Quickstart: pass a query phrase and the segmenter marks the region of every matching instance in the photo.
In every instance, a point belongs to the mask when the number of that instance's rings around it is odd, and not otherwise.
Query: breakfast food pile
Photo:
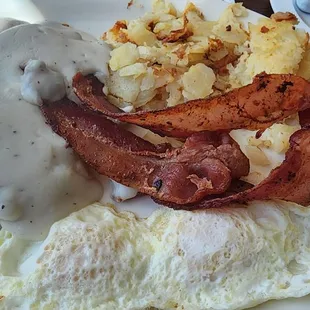
[[[249,25],[249,34],[238,19],[248,12],[239,4],[229,6],[217,22],[204,21],[203,15],[195,5],[190,3],[180,15],[171,4],[155,0],[152,12],[139,19],[131,21],[118,21],[103,37],[113,48],[109,62],[110,74],[104,85],[93,76],[85,76],[81,73],[74,75],[72,86],[75,93],[84,105],[81,109],[73,103],[62,99],[58,104],[43,104],[42,110],[48,123],[66,140],[85,162],[99,172],[126,186],[133,187],[141,193],[150,195],[156,202],[179,209],[197,209],[224,206],[232,202],[243,202],[259,199],[283,199],[305,205],[309,205],[309,191],[300,185],[308,180],[307,165],[307,144],[309,133],[307,129],[296,132],[288,143],[290,134],[286,135],[288,145],[279,152],[287,151],[285,161],[257,186],[251,189],[234,181],[249,175],[251,163],[227,132],[236,129],[259,130],[248,145],[247,154],[250,159],[259,157],[264,144],[260,145],[259,139],[265,129],[288,118],[292,118],[310,108],[310,84],[305,78],[290,73],[297,73],[306,51],[309,37],[307,32],[295,28],[296,18],[291,14],[274,14],[271,19],[263,19],[256,25]],[[176,148],[168,145],[155,146],[109,120],[103,116],[150,129],[154,133],[175,138],[187,138],[184,145]],[[226,88],[215,90],[220,81],[226,81]],[[283,124],[281,129],[287,128],[286,132],[293,133],[291,126]],[[178,99],[172,105],[172,97]],[[272,147],[271,141],[265,147]],[[148,111],[151,107],[157,111]]]
[[[119,20],[101,37],[111,48],[87,34],[58,23],[28,24],[7,19],[1,20],[0,41],[2,57],[0,61],[0,140],[4,147],[0,153],[0,309],[191,309],[244,309],[272,299],[304,296],[310,293],[309,243],[310,237],[310,164],[310,53],[308,33],[296,27],[296,17],[290,13],[278,13],[248,25],[243,21],[249,12],[240,4],[227,6],[217,21],[207,20],[200,9],[190,2],[181,13],[171,4],[162,0],[154,0],[152,12],[132,21]],[[128,201],[134,204],[142,199],[145,210],[151,206],[158,209],[146,218],[139,218],[131,212],[119,212],[106,198],[110,191],[108,176],[119,193],[114,202],[143,195]],[[21,115],[32,121],[21,122]]]
[[[188,4],[182,12],[178,12],[172,4],[165,1],[153,1],[152,11],[135,20],[119,20],[102,37],[112,48],[109,64],[110,78],[105,81],[104,91],[109,102],[126,112],[157,110],[178,105],[191,100],[214,97],[251,83],[256,75],[263,72],[281,74],[296,74],[308,80],[310,76],[310,49],[308,45],[309,34],[295,26],[299,22],[292,13],[275,13],[270,18],[260,18],[257,23],[250,23],[246,25],[243,21],[249,12],[239,3],[227,7],[217,21],[206,19],[200,9],[192,3]],[[284,158],[274,161],[268,150],[272,150],[281,155],[289,149],[289,136],[299,128],[298,119],[291,117],[268,128],[259,139],[248,132],[244,132],[246,142],[239,132],[231,133],[251,162],[251,172],[245,179],[255,185],[268,176],[267,170],[263,173],[261,167],[276,168]],[[171,127],[173,113],[166,111],[159,124],[157,114],[155,123],[157,132],[167,134],[177,126],[175,121]],[[200,117],[186,119],[186,123],[191,129],[199,124],[207,111],[195,108],[190,111]],[[142,137],[153,143],[165,142],[174,143],[170,138],[162,140],[146,131],[134,130]],[[209,127],[199,129],[215,130],[217,126],[215,117]],[[142,116],[139,122],[135,120],[136,124],[147,127],[148,122],[142,121]],[[132,123],[132,117],[126,116],[118,119]],[[214,117],[214,110],[211,110],[209,119]],[[234,112],[230,109],[226,116]],[[239,123],[234,120],[234,127]],[[168,123],[164,120],[169,117]]]

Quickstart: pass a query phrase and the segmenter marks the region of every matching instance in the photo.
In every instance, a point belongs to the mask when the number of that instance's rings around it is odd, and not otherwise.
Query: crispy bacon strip
[[[309,109],[299,112],[299,122],[302,128],[309,128],[310,126],[310,109]]]
[[[270,200],[277,199],[289,201],[297,203],[301,205],[306,206],[310,204],[310,129],[301,129],[293,134],[290,139],[290,147],[286,154],[286,157],[284,161],[280,166],[273,170],[267,178],[259,184],[250,189],[229,196],[216,198],[210,197],[199,203],[185,206],[182,206],[174,204],[164,204],[177,209],[184,209],[195,210],[227,206],[234,203],[244,203],[255,200]]]
[[[174,149],[168,149],[164,152],[159,152],[156,147],[124,129],[119,125],[98,114],[76,105],[67,98],[55,103],[45,103],[41,108],[47,121],[55,132],[64,137],[82,159],[99,173],[106,175],[116,181],[136,189],[157,199],[178,204],[185,204],[192,203],[202,200],[206,195],[223,193],[230,186],[231,180],[249,174],[249,161],[241,151],[236,142],[231,139],[229,135],[206,132],[199,133],[188,139],[182,148]]]
[[[184,104],[158,111],[130,113],[124,113],[110,103],[102,92],[102,84],[95,78],[91,76],[84,77],[80,72],[73,78],[73,86],[77,96],[90,108],[112,118],[144,127],[163,135],[184,138],[189,136],[196,132],[205,131],[210,131],[229,130],[243,128],[254,130],[259,130],[266,129],[274,123],[280,121],[289,116],[303,110],[310,108],[310,83],[302,78],[294,75],[286,74],[261,74],[256,76],[252,84],[234,90],[224,95],[217,97],[190,101]]]

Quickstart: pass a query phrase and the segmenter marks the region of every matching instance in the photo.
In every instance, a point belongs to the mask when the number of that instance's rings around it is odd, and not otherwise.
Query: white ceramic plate
[[[299,10],[297,6],[296,5],[296,0],[270,0],[271,5],[274,12],[290,12],[296,15],[299,19],[299,27],[304,29],[308,31],[310,31],[310,14],[304,13],[303,11]]]
[[[32,0],[0,0],[0,17],[11,17],[25,20],[29,22],[38,22],[44,19],[54,21],[65,22],[76,28],[89,32],[98,37],[119,19],[128,19],[140,16],[145,11],[150,9],[150,4],[151,0],[136,0],[134,5],[127,9],[127,4],[129,0]],[[255,308],[262,310],[309,310],[310,300],[310,296],[304,298],[270,302]],[[192,0],[204,12],[207,19],[217,19],[220,14],[228,4],[220,0]],[[149,199],[144,198],[140,199],[135,199],[133,203],[123,203],[118,208],[132,211],[143,217],[149,215],[158,206]],[[251,11],[249,15],[245,20],[255,22],[261,16]],[[177,7],[181,9],[185,6],[187,0],[171,0]],[[285,2],[284,0],[280,0],[276,2]]]

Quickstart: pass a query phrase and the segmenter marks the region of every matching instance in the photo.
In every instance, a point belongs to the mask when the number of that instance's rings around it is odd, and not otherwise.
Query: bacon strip
[[[299,122],[302,128],[309,128],[310,126],[310,109],[309,109],[299,112]]]
[[[310,83],[302,78],[294,75],[286,74],[261,74],[256,76],[252,84],[234,90],[224,95],[217,97],[190,101],[184,104],[158,111],[130,113],[125,113],[109,103],[102,91],[102,85],[97,79],[92,76],[88,76],[84,77],[80,72],[73,78],[73,86],[77,96],[91,109],[95,111],[124,122],[132,123],[149,129],[162,135],[185,138],[196,132],[205,131],[222,131],[243,128],[253,130],[262,130],[267,128],[276,122],[280,121],[289,116],[303,110],[310,108]]]
[[[208,197],[203,201],[197,204],[188,205],[182,206],[174,204],[164,204],[177,209],[184,209],[193,210],[222,207],[231,204],[244,203],[255,200],[271,200],[276,199],[289,201],[297,203],[301,205],[306,206],[310,204],[310,129],[301,129],[293,134],[290,139],[290,147],[286,154],[286,157],[284,161],[280,166],[273,170],[267,178],[259,184],[250,189],[229,196],[216,198],[212,197]]]
[[[107,176],[120,183],[137,189],[141,192],[163,201],[179,204],[195,203],[203,199],[206,195],[224,193],[230,185],[232,179],[236,179],[249,173],[249,161],[241,151],[237,143],[231,139],[229,135],[206,132],[199,133],[188,139],[182,148],[172,149],[167,149],[162,153],[153,145],[127,131],[119,125],[98,114],[83,108],[65,98],[58,102],[52,103],[44,103],[41,109],[47,121],[55,132],[62,136],[84,161],[99,173]]]

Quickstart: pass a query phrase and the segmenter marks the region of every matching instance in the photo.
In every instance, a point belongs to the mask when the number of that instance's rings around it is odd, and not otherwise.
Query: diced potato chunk
[[[156,35],[152,32],[147,29],[146,30],[146,26],[143,22],[139,21],[133,21],[129,23],[127,33],[129,40],[134,43],[141,46],[145,45],[149,46],[153,46],[157,41]]]
[[[169,94],[168,101],[167,99],[167,104],[169,107],[174,106],[180,103],[181,103],[182,97],[182,93],[180,84],[178,82],[174,82],[167,85],[166,89]]]
[[[220,38],[220,39],[229,43],[240,44],[244,43],[248,39],[248,35],[246,31],[242,28],[238,19],[237,16],[241,16],[246,10],[239,4],[235,4],[228,7],[221,16],[216,25],[212,29],[214,34]]]
[[[122,76],[133,76],[136,78],[143,74],[145,74],[147,71],[147,65],[144,63],[135,63],[135,64],[124,67],[123,68],[119,70],[119,75]]]
[[[190,67],[189,71],[184,74],[182,78],[183,90],[183,95],[186,99],[191,100],[201,98],[205,98],[213,92],[212,87],[216,79],[215,75],[212,69],[203,64],[200,63]]]
[[[130,76],[120,76],[119,71],[115,72],[112,72],[112,73],[109,80],[108,81],[108,85],[109,93],[116,97],[121,98],[125,101],[128,102],[132,103],[136,100],[138,96],[140,91],[140,87],[142,78],[140,77],[139,77],[135,79]]]
[[[304,57],[299,65],[299,69],[297,73],[297,75],[299,75],[308,80],[310,80],[310,45],[308,45],[306,51],[304,55]]]
[[[152,89],[147,89],[149,90],[140,91],[139,94],[134,103],[133,103],[136,108],[143,106],[147,103],[151,101],[156,95],[156,90]]]
[[[160,13],[173,15],[176,16],[177,14],[177,12],[175,8],[170,2],[163,0],[153,0],[152,3],[152,11],[156,13]]]
[[[130,65],[134,64],[139,58],[139,53],[136,45],[129,42],[126,43],[116,48],[110,52],[111,60],[110,58],[109,65],[111,69],[111,70],[115,71],[124,67]]]
[[[143,91],[151,89],[155,87],[155,77],[152,68],[148,68],[146,74],[144,76],[140,87],[141,91]]]

